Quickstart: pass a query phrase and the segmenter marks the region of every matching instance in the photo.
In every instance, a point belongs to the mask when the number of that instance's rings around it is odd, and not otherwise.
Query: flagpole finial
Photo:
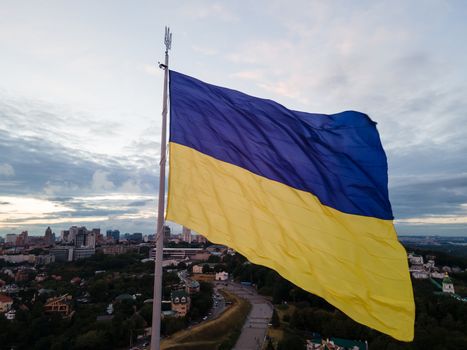
[[[166,48],[166,52],[171,49],[172,39],[172,33],[170,31],[170,27],[166,26],[165,29],[165,36],[164,41]]]

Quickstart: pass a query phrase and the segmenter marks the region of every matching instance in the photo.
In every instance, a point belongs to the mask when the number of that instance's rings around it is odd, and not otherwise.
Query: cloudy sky
[[[467,20],[467,3],[463,1],[219,1],[42,1],[2,0],[0,4],[0,186],[0,234],[28,230],[33,234],[42,234],[49,224],[57,233],[75,223],[103,229],[118,228],[123,232],[153,233],[156,212],[158,148],[163,76],[156,63],[163,58],[163,25],[170,25],[174,34],[170,68],[208,82],[240,90],[256,96],[273,99],[293,109],[319,113],[333,113],[350,109],[366,112],[376,121],[389,158],[390,194],[399,234],[436,234],[467,235]]]

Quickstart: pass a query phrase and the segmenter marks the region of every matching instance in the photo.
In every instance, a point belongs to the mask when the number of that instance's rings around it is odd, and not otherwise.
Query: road
[[[218,292],[218,289],[215,285],[214,289],[213,302],[213,307],[208,318],[209,319],[217,318],[219,315],[223,313],[226,307],[225,300],[221,293],[220,295]]]
[[[257,294],[255,289],[251,287],[243,286],[237,283],[229,282],[225,288],[229,291],[251,302],[252,308],[242,329],[241,334],[233,350],[256,350],[261,348],[267,332],[268,325],[272,317],[273,307],[265,298]]]

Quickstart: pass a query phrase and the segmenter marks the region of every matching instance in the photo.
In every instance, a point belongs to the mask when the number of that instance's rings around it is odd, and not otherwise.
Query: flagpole
[[[167,117],[168,84],[169,64],[169,58],[168,51],[171,49],[172,35],[169,27],[165,27],[165,36],[164,41],[166,49],[165,52],[165,63],[158,66],[164,70],[164,83],[163,96],[162,119],[161,144],[160,174],[158,200],[158,215],[157,219],[156,244],[155,270],[154,275],[153,308],[151,334],[151,350],[160,350],[161,305],[162,299],[162,270],[164,218],[165,210],[165,177],[166,155],[166,139]]]

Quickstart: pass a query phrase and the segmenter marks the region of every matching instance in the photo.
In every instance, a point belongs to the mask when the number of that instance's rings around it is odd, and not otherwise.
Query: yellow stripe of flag
[[[348,214],[322,204],[316,196],[255,174],[241,167],[217,159],[185,146],[170,142],[170,171],[167,219],[181,224],[205,235],[210,241],[225,244],[240,252],[252,262],[269,267],[277,271],[284,277],[304,289],[322,297],[355,320],[401,340],[408,341],[413,340],[414,305],[405,249],[399,243],[391,220],[385,220],[372,217]]]

